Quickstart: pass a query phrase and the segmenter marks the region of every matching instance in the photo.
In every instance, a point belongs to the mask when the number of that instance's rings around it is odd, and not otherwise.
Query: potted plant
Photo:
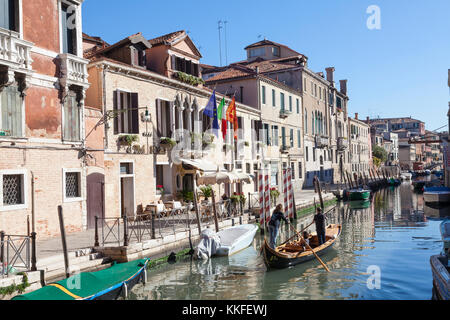
[[[176,144],[176,143],[173,139],[166,137],[161,137],[160,140],[160,145],[167,146],[165,147],[170,147],[170,148],[175,146]]]
[[[160,194],[162,197],[164,194],[164,189],[162,185],[158,185],[156,186],[157,194]]]
[[[119,142],[119,144],[126,145],[130,146],[131,147],[133,143],[138,141],[139,139],[138,135],[121,135],[118,140]]]
[[[205,201],[208,201],[209,197],[213,196],[212,195],[212,187],[209,185],[205,186],[203,186],[199,188],[201,191],[201,193],[205,199]]]
[[[270,189],[270,195],[272,204],[276,204],[277,202],[278,197],[280,196],[280,192],[277,190],[278,189],[274,187]]]

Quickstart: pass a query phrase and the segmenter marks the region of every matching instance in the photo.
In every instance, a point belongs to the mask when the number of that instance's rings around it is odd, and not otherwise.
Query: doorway
[[[134,163],[130,162],[121,162],[120,165],[120,211],[121,217],[134,217],[135,213],[135,194],[134,190],[135,188]]]
[[[94,173],[87,176],[87,225],[88,229],[95,228],[95,216],[98,216],[100,218],[104,218],[104,175],[99,173]]]

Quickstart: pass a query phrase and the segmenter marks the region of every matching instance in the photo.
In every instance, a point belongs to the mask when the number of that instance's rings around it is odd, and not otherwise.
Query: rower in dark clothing
[[[319,246],[324,243],[326,242],[325,233],[326,233],[325,222],[326,218],[322,212],[322,210],[321,208],[317,208],[317,213],[314,217],[314,222],[315,222],[317,237],[318,235]]]
[[[278,204],[272,215],[268,225],[269,232],[270,238],[270,246],[275,249],[276,241],[278,234],[280,223],[282,219],[287,223],[289,223],[285,216],[283,212],[282,213],[283,208],[282,204]]]

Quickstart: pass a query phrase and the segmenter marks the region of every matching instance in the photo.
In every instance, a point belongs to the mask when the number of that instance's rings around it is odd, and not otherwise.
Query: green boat
[[[350,209],[365,209],[369,208],[371,203],[370,200],[354,200],[356,201],[351,201],[349,205]]]
[[[141,259],[135,261],[117,264],[115,263],[109,268],[104,270],[93,272],[84,272],[73,276],[55,283],[51,283],[44,287],[35,291],[22,295],[16,296],[11,300],[116,300],[123,292],[123,290],[129,290],[141,280],[145,280],[145,275],[146,269],[149,259]]]
[[[364,200],[368,200],[370,197],[371,190],[362,189],[354,189],[348,191],[348,199],[351,201]]]

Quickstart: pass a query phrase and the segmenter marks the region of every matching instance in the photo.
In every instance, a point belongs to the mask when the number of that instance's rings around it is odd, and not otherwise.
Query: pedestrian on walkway
[[[317,237],[318,235],[319,246],[324,243],[325,243],[326,240],[325,235],[326,232],[325,223],[326,218],[323,213],[321,208],[317,208],[317,212],[315,216],[314,217],[314,222],[315,222]]]
[[[289,222],[284,215],[283,210],[283,205],[279,203],[273,212],[270,220],[268,226],[269,230],[270,242],[269,244],[274,250],[276,245],[276,240],[278,236],[279,227],[280,225],[280,221],[283,220],[287,223],[289,223]]]

